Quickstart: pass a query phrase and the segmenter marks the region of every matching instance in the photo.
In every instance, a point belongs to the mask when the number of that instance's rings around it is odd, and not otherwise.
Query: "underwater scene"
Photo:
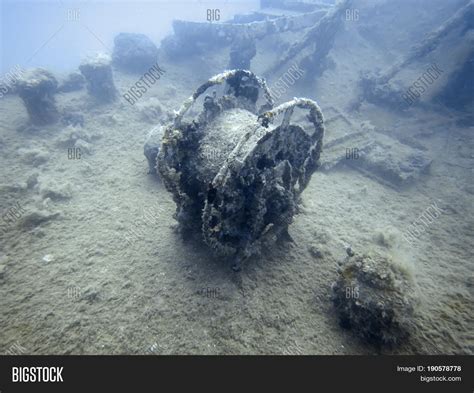
[[[2,0],[0,11],[1,38],[0,73],[0,355],[286,355],[473,354],[474,216],[474,0],[282,0],[26,1]]]

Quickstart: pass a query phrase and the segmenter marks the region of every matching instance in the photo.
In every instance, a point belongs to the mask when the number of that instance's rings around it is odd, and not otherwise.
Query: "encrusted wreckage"
[[[285,235],[297,209],[300,195],[307,185],[314,171],[318,168],[324,134],[323,117],[319,107],[313,100],[296,98],[275,108],[265,82],[247,70],[232,70],[215,76],[199,87],[177,112],[172,124],[165,127],[161,147],[157,157],[157,168],[166,187],[172,194],[177,206],[175,217],[184,233],[201,233],[204,240],[219,255],[227,256],[232,260],[234,268],[238,269],[246,258],[261,251],[262,247]],[[226,90],[219,98],[216,93],[204,96],[202,112],[197,117],[186,120],[185,116],[195,101],[210,88],[225,83]],[[295,107],[310,111],[307,118],[311,126],[305,128],[290,121]],[[261,90],[265,102],[259,108],[257,104]],[[282,117],[282,124],[276,124],[276,117]]]
[[[255,41],[247,35],[244,34],[240,37],[236,38],[231,46],[230,53],[230,58],[229,69],[250,69],[251,59],[257,54]]]
[[[329,52],[333,47],[336,35],[343,25],[344,21],[343,17],[348,9],[352,6],[353,0],[343,0],[335,7],[331,9],[310,28],[306,32],[303,38],[293,43],[281,57],[281,60],[267,71],[268,75],[274,73],[283,66],[291,62],[295,62],[303,68],[312,69],[311,76],[319,76],[323,72],[326,66],[326,58]]]
[[[202,53],[216,47],[228,45],[232,44],[244,37],[248,40],[256,41],[263,38],[271,34],[275,34],[290,31],[297,31],[312,26],[328,12],[324,9],[298,15],[286,16],[277,16],[263,15],[264,21],[258,15],[250,16],[241,20],[249,20],[251,21],[242,23],[237,18],[238,23],[233,22],[221,23],[205,23],[177,20],[173,21],[173,28],[174,34],[165,38],[160,45],[168,55],[174,57],[186,57],[191,54]]]
[[[23,73],[17,82],[17,92],[23,101],[28,113],[31,123],[37,125],[45,125],[54,123],[58,120],[59,116],[54,96],[58,85],[56,78],[48,71],[40,68],[34,68]]]
[[[158,58],[158,49],[151,39],[144,34],[128,33],[119,33],[114,40],[114,48],[112,58],[113,64],[122,70],[132,72],[136,72],[140,73],[144,72],[157,62]]]
[[[406,126],[402,128],[395,125],[388,129],[373,126],[371,122],[367,120],[360,123],[351,119],[348,114],[337,108],[329,106],[324,108],[325,114],[325,127],[328,132],[328,136],[325,140],[325,148],[322,157],[321,170],[330,170],[343,166],[355,169],[371,179],[389,187],[399,190],[412,185],[425,174],[429,172],[432,160],[425,147],[415,139],[405,135],[407,130]],[[409,127],[409,131],[423,128],[416,124]]]
[[[100,53],[95,56],[85,59],[79,67],[80,70],[87,82],[87,90],[90,95],[95,98],[97,102],[107,103],[115,100],[117,96],[117,91],[114,83],[111,63],[112,59],[107,54]]]
[[[251,14],[235,16],[233,20],[222,23],[207,23],[176,20],[173,23],[174,34],[165,38],[162,42],[161,47],[168,56],[176,58],[203,53],[216,48],[230,45],[230,56],[229,67],[250,69],[250,62],[257,52],[256,47],[259,41],[273,35],[305,31],[302,39],[293,39],[294,43],[282,54],[281,59],[267,71],[265,75],[272,75],[290,62],[295,63],[304,68],[312,71],[305,76],[310,77],[318,77],[330,63],[326,57],[334,44],[336,35],[344,23],[344,14],[352,6],[353,0],[344,0],[336,5],[301,1],[290,2],[284,1],[268,1],[261,3],[262,7],[273,7]],[[282,15],[276,8],[298,10],[291,15]]]
[[[393,81],[403,69],[416,63],[425,62],[429,55],[436,51],[440,52],[437,56],[445,56],[442,46],[457,36],[456,41],[466,43],[465,57],[455,61],[456,65],[449,71],[450,75],[434,97],[434,101],[439,99],[446,105],[454,106],[461,109],[468,104],[472,105],[472,96],[470,92],[471,86],[465,82],[472,73],[474,13],[474,0],[470,0],[442,24],[425,36],[422,41],[410,48],[407,55],[384,72],[378,74],[368,73],[363,76],[360,83],[363,93],[363,98],[370,102],[377,103],[381,102],[393,106],[407,105],[402,101],[405,91]]]
[[[76,71],[71,73],[59,83],[57,90],[58,93],[64,93],[81,90],[84,86],[85,84],[85,80],[82,74]]]

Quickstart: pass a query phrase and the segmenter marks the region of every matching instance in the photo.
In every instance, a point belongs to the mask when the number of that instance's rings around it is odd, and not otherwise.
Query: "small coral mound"
[[[378,347],[387,347],[392,348],[405,342],[409,338],[413,323],[413,305],[414,295],[412,279],[405,270],[395,264],[389,259],[380,255],[353,255],[348,257],[340,270],[340,275],[338,279],[333,285],[333,301],[340,319],[341,326],[350,329],[365,341]]]

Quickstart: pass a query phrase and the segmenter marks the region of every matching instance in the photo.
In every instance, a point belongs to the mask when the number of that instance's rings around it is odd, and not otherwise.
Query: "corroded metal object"
[[[235,269],[248,257],[261,251],[263,246],[285,235],[295,213],[300,195],[308,183],[312,174],[319,166],[324,130],[322,113],[315,101],[302,98],[296,98],[275,108],[265,82],[247,70],[233,70],[215,76],[198,88],[176,113],[173,123],[165,127],[161,147],[157,159],[157,168],[166,187],[172,194],[177,206],[175,217],[183,231],[201,232],[205,242],[219,254],[232,257]],[[204,98],[203,109],[197,118],[185,121],[184,116],[195,102],[208,88],[226,82],[226,92],[219,98],[215,93]],[[309,110],[307,117],[312,126],[305,128],[290,122],[295,107]],[[264,104],[257,109],[259,93],[263,92]],[[274,124],[278,115],[283,115],[281,124]]]
[[[391,259],[378,254],[366,255],[356,255],[349,248],[348,256],[339,272],[339,277],[333,285],[333,300],[342,327],[350,329],[363,340],[379,348],[384,347],[392,348],[406,343],[415,328],[414,321],[414,312],[416,293],[413,279],[408,270],[400,265],[395,264]]]

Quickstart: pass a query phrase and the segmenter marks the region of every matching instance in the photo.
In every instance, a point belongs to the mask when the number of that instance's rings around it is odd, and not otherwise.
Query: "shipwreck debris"
[[[450,36],[455,30],[460,37],[459,42],[466,41],[466,45],[472,49],[472,35],[474,24],[474,0],[470,0],[442,24],[438,27],[426,35],[421,42],[411,47],[407,55],[384,72],[376,74],[372,73],[367,73],[362,76],[360,83],[363,93],[362,97],[368,101],[376,104],[381,103],[393,106],[406,106],[401,99],[402,99],[404,91],[394,81],[395,77],[405,68],[417,62],[424,61],[433,52],[441,47],[444,43],[448,42]],[[466,57],[458,62],[462,65],[452,71],[455,74],[461,70],[462,77],[464,82],[465,76],[462,71],[463,69],[472,70],[472,51],[470,51]],[[442,96],[444,91],[449,96],[453,89],[453,84],[457,84],[463,86],[465,82],[459,83],[458,75],[453,75],[441,89],[441,92],[437,95]],[[464,107],[466,103],[472,103],[472,96],[463,92],[464,94],[460,101],[460,107]]]
[[[56,78],[48,71],[40,68],[36,68],[27,71],[21,75],[17,82],[17,91],[24,103],[31,121],[35,125],[43,125],[55,123],[59,119],[59,114],[56,105],[54,95],[58,85]]]
[[[85,80],[82,74],[76,71],[71,73],[63,80],[62,80],[57,89],[58,92],[62,93],[76,91],[80,90],[84,87],[85,83]]]
[[[322,9],[326,9],[330,7],[330,4],[318,1],[310,0],[261,0],[260,4],[262,8],[273,8],[293,11],[308,12]]]
[[[172,194],[177,207],[175,216],[183,233],[201,233],[204,240],[217,254],[230,257],[238,270],[243,260],[261,251],[262,247],[285,235],[296,211],[300,195],[307,185],[313,173],[319,166],[324,130],[322,113],[316,102],[303,98],[296,98],[275,108],[265,82],[248,70],[233,70],[215,76],[199,87],[177,112],[173,123],[165,127],[161,146],[157,160],[158,170],[165,186]],[[184,120],[185,115],[196,100],[210,88],[225,82],[227,91],[220,97],[207,95],[204,99],[203,110],[196,119]],[[291,117],[295,107],[310,111],[307,118],[312,125],[307,129],[291,122]],[[257,101],[262,90],[265,103],[258,108]],[[279,115],[284,115],[281,124],[273,124]]]
[[[229,69],[250,69],[251,59],[257,54],[255,40],[251,38],[248,34],[243,34],[237,37],[231,46],[230,53],[230,58]]]
[[[151,39],[144,34],[130,33],[119,33],[114,40],[114,48],[112,57],[114,65],[123,70],[131,72],[144,72],[157,62],[158,56],[158,49]]]
[[[369,121],[365,121],[359,124],[351,120],[349,116],[339,109],[334,107],[328,107],[323,109],[328,115],[325,121],[325,126],[329,133],[329,138],[326,138],[324,151],[322,155],[322,160],[321,170],[329,171],[343,166],[359,171],[365,176],[385,186],[398,190],[411,186],[420,178],[430,170],[432,159],[420,143],[415,144],[408,138],[403,139],[392,130],[387,130],[376,128]]]
[[[302,40],[294,43],[281,58],[281,60],[268,70],[266,74],[273,74],[284,65],[290,62],[295,62],[303,68],[309,69],[313,72],[307,74],[318,76],[324,71],[326,64],[325,60],[334,43],[335,38],[337,33],[343,25],[346,10],[351,8],[353,0],[344,0],[335,7],[331,9],[308,30]]]
[[[326,10],[319,10],[298,15],[271,17],[264,20],[255,21],[248,23],[205,23],[177,20],[173,21],[173,28],[174,34],[169,36],[162,40],[161,45],[167,55],[171,57],[183,57],[204,52],[207,50],[232,44],[239,37],[245,35],[252,40],[259,40],[271,34],[275,34],[290,31],[297,31],[312,26],[326,14]]]
[[[95,56],[84,60],[79,67],[80,70],[87,82],[87,90],[90,95],[96,98],[98,102],[103,102],[105,103],[110,102],[116,99],[117,93],[114,83],[111,64],[111,58],[107,54],[100,53]]]

